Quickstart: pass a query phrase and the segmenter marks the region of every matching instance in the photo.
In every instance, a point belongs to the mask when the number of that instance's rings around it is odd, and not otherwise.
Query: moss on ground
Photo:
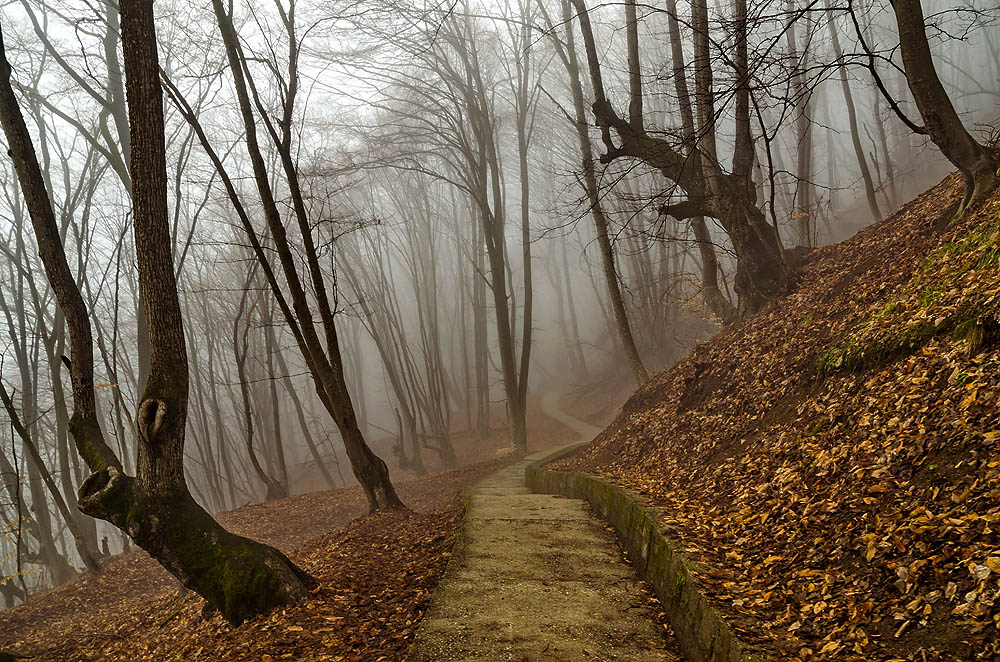
[[[866,320],[847,332],[840,342],[824,351],[819,358],[819,370],[825,374],[846,370],[866,369],[917,351],[933,337],[947,335],[967,343],[967,349],[972,353],[994,335],[1000,323],[1000,211],[993,209],[984,215],[985,220],[969,230],[956,235],[952,240],[929,255],[910,280],[891,294],[886,302],[872,309]]]

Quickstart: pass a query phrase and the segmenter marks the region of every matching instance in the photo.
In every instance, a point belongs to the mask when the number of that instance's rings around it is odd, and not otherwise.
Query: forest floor
[[[767,660],[926,661],[1000,659],[1000,238],[1000,194],[945,232],[934,228],[960,197],[962,183],[952,175],[893,214],[842,243],[813,251],[787,293],[744,322],[701,345],[675,367],[654,377],[628,400],[618,418],[581,454],[556,466],[592,472],[639,491],[658,509],[667,531],[682,543],[705,592],[747,643]],[[278,546],[321,582],[309,601],[231,629],[218,618],[202,621],[198,596],[179,594],[175,582],[141,551],[116,559],[102,573],[32,598],[26,605],[0,612],[0,649],[51,661],[148,660],[402,660],[445,565],[463,516],[458,491],[511,462],[501,457],[446,473],[400,482],[400,493],[414,511],[356,518],[365,504],[357,489],[312,493],[219,515],[231,529]],[[615,400],[593,390],[570,400],[570,412],[593,423],[615,410]],[[575,436],[569,428],[537,415],[530,434],[534,449],[567,442]]]
[[[206,622],[200,615],[203,599],[192,593],[181,594],[178,583],[140,549],[118,557],[97,574],[32,597],[26,604],[0,612],[0,649],[39,661],[65,662],[132,661],[270,661],[275,660],[402,661],[432,592],[444,570],[463,514],[458,491],[513,461],[504,456],[451,471],[397,483],[399,494],[412,511],[363,516],[365,501],[359,488],[316,492],[246,507],[216,516],[228,529],[278,547],[320,582],[308,601],[232,628],[218,616]],[[575,432],[536,411],[528,421],[532,449],[540,449],[574,440]]]
[[[678,662],[677,648],[655,595],[627,561],[614,533],[597,520],[583,501],[545,494],[533,494],[525,484],[525,466],[545,456],[545,450],[506,466],[466,491],[467,505],[464,523],[445,577],[437,588],[409,654],[408,662],[482,662],[562,660],[628,660],[632,662]],[[578,431],[584,441],[591,439],[601,430],[562,413],[555,393],[547,393],[543,399],[543,411]]]
[[[789,291],[752,317],[697,347],[688,358],[652,379],[626,403],[620,416],[585,450],[555,467],[592,472],[639,492],[660,511],[665,529],[684,546],[705,592],[745,640],[767,660],[915,660],[1000,660],[1000,205],[1000,193],[946,231],[933,228],[950,213],[963,188],[954,174],[883,220],[842,243],[813,251]]]

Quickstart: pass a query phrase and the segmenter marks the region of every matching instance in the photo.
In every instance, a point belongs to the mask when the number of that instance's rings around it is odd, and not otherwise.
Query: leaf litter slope
[[[666,530],[685,545],[707,593],[746,639],[769,660],[1000,660],[1000,421],[1000,353],[997,312],[1000,307],[1000,194],[946,233],[932,230],[961,194],[959,178],[951,176],[888,218],[840,244],[814,251],[790,292],[757,315],[696,348],[687,359],[653,379],[627,402],[617,420],[584,452],[559,466],[597,473],[643,493],[660,510]]]
[[[42,661],[64,662],[110,660],[147,661],[265,661],[269,660],[402,661],[432,592],[443,571],[463,513],[457,490],[490,474],[509,460],[497,459],[398,484],[401,496],[413,512],[357,517],[365,509],[365,500],[359,488],[317,492],[247,507],[217,516],[228,529],[279,547],[320,582],[307,603],[267,615],[231,629],[219,616],[205,622],[200,615],[204,600],[190,592],[180,596],[177,583],[145,553],[137,550],[113,560],[102,572],[32,598],[27,604],[0,612],[0,649]],[[535,439],[546,445],[572,440],[573,432],[535,412],[530,424]],[[490,448],[500,442],[504,435],[498,431],[488,442]]]

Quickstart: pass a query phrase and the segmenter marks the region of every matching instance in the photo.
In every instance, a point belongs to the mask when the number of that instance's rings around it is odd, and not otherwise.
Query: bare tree
[[[998,163],[990,151],[973,138],[965,128],[937,73],[927,38],[923,11],[919,0],[894,0],[892,4],[899,33],[901,57],[909,87],[924,123],[924,128],[929,136],[942,152],[962,173],[966,183],[965,195],[954,216],[961,216],[967,208],[984,200],[998,183]]]
[[[593,108],[594,116],[601,129],[606,152],[600,159],[606,163],[621,158],[638,159],[657,169],[688,198],[664,206],[663,211],[679,219],[707,216],[719,219],[729,237],[738,259],[736,286],[742,312],[753,312],[781,290],[791,273],[780,239],[758,206],[752,181],[753,143],[750,131],[749,77],[747,72],[746,3],[737,1],[734,22],[736,48],[733,60],[736,133],[731,173],[724,171],[715,154],[714,143],[715,110],[711,109],[711,71],[706,54],[708,35],[703,0],[695,0],[692,27],[695,38],[695,98],[699,111],[699,143],[688,153],[681,152],[668,140],[646,132],[644,116],[622,118],[607,97],[597,44],[585,0],[571,0],[577,12],[586,51],[595,101]],[[630,112],[642,110],[642,104],[635,94],[642,94],[641,73],[637,68],[629,68]],[[625,19],[626,32],[636,30],[636,24]],[[617,145],[612,137],[612,129],[619,138]]]
[[[130,0],[121,6],[125,70],[128,101],[136,254],[139,270],[139,286],[147,305],[145,311],[150,331],[150,377],[138,408],[137,476],[124,475],[119,459],[106,443],[98,421],[94,397],[92,337],[86,306],[68,266],[45,185],[31,140],[10,81],[12,72],[4,51],[0,61],[0,117],[29,211],[43,265],[70,330],[74,411],[70,425],[78,450],[93,473],[81,487],[80,509],[122,528],[169,571],[215,606],[230,622],[238,623],[250,616],[305,597],[309,578],[276,549],[227,532],[192,498],[184,478],[183,457],[188,391],[188,365],[169,234],[162,102],[157,61],[157,45],[151,0]]]
[[[565,46],[557,38],[552,41],[567,72],[573,101],[574,115],[570,118],[576,129],[583,173],[583,182],[595,228],[605,280],[618,334],[620,338],[628,364],[637,383],[641,385],[650,379],[638,351],[623,298],[606,216],[599,189],[596,166],[584,106],[583,86],[577,58],[573,25],[569,2],[565,0],[562,4],[562,16],[565,32]],[[630,36],[630,63],[632,57],[638,57],[637,45],[633,44]],[[629,3],[627,7],[631,21],[635,21],[635,3]]]

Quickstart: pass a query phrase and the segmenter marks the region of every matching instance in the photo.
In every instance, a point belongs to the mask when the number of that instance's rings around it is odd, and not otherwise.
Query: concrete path
[[[469,501],[463,528],[445,575],[437,589],[408,656],[408,662],[487,661],[491,662],[594,661],[650,662],[679,660],[661,625],[654,621],[643,585],[630,565],[624,562],[616,540],[587,511],[582,501],[532,493],[524,486],[524,469],[536,456],[530,456],[486,478],[469,491]],[[559,411],[558,397],[550,394],[543,401],[543,411],[589,438],[600,431]]]

